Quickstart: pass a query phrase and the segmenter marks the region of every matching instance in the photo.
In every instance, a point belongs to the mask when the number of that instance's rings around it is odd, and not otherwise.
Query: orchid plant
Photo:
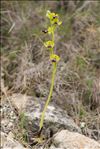
[[[40,122],[39,124],[40,130],[42,129],[44,121],[45,113],[47,109],[49,102],[50,102],[53,91],[55,76],[56,76],[57,64],[59,62],[60,58],[57,54],[54,53],[55,41],[55,37],[54,39],[55,32],[57,27],[63,23],[59,20],[59,18],[58,14],[51,12],[48,10],[46,14],[46,16],[49,20],[50,21],[50,25],[46,31],[43,33],[48,33],[50,35],[51,39],[51,40],[44,42],[44,46],[49,49],[50,57],[50,59],[52,63],[52,74],[51,85],[48,97],[45,104],[43,111],[41,115]]]

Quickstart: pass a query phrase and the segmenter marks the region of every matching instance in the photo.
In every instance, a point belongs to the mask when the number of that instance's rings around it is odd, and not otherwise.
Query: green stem
[[[40,125],[40,131],[42,129],[44,120],[45,113],[46,111],[51,98],[53,90],[55,77],[57,65],[56,62],[53,62],[53,66],[52,77],[50,90],[47,101],[46,102],[42,113],[40,122],[39,127]]]
[[[54,31],[52,34],[52,41],[54,41]]]

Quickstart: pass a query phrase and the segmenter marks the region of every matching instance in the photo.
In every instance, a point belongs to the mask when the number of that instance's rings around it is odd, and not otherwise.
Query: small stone
[[[13,121],[18,118],[15,116],[13,116],[12,119]]]
[[[7,119],[2,119],[1,124],[3,126],[7,126],[9,122],[9,120]]]
[[[10,131],[8,135],[8,138],[14,138],[14,134]]]
[[[13,127],[13,123],[11,121],[8,125],[9,128],[12,128]]]
[[[10,116],[13,116],[14,114],[13,110],[12,112],[11,110]]]
[[[80,125],[80,127],[81,129],[85,127],[86,123],[85,122],[81,122]]]

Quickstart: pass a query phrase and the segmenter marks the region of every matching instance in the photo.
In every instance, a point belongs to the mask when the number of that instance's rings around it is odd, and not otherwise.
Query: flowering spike
[[[56,74],[57,64],[56,66],[57,62],[61,59],[60,58],[58,55],[54,54],[54,47],[55,43],[54,36],[55,30],[57,26],[58,24],[58,26],[62,24],[62,23],[63,22],[59,21],[59,17],[58,14],[54,13],[53,13],[48,10],[46,14],[46,15],[49,19],[50,21],[50,25],[46,31],[43,32],[46,33],[47,33],[51,35],[52,39],[50,41],[46,41],[44,44],[45,47],[49,48],[50,52],[50,59],[52,62],[53,69],[52,70],[52,76],[51,85],[48,97],[44,107],[43,111],[41,115],[41,119],[39,124],[40,128],[40,132],[43,126],[44,119],[46,110],[47,110],[48,105],[52,96],[53,89],[54,85],[54,82]]]

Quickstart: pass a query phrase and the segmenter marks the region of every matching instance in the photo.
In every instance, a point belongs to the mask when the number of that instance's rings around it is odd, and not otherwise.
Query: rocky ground
[[[39,99],[40,98],[33,99],[33,97],[20,94],[15,94],[6,99],[3,100],[1,106],[1,148],[4,149],[40,149],[75,149],[100,149],[100,143],[83,135],[82,134],[82,129],[86,126],[81,126],[84,124],[77,125],[71,117],[63,110],[55,104],[51,103],[48,107],[45,117],[44,127],[43,128],[40,134],[38,134],[39,127],[39,123],[41,112],[41,110],[44,104],[44,101]]]

